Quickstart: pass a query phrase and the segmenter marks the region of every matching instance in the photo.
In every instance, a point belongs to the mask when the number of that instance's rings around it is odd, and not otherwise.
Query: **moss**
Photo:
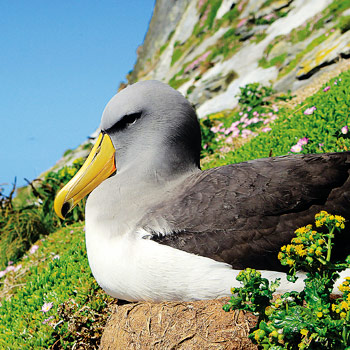
[[[344,16],[340,17],[339,22],[337,26],[340,29],[341,33],[344,33],[350,29],[350,15],[348,16]]]
[[[177,79],[173,79],[173,78],[169,81],[169,85],[175,89],[177,89],[186,82],[189,81],[190,78]]]
[[[64,152],[63,157],[65,157],[73,152],[73,150],[72,149],[68,149]]]
[[[265,39],[267,36],[266,32],[261,32],[263,33],[259,33],[255,35],[252,39],[252,42],[257,44],[258,43]]]
[[[210,29],[214,26],[213,25],[217,12],[221,5],[222,1],[223,0],[211,0],[211,6],[210,10],[208,14],[208,17],[206,21],[205,26],[209,29]]]
[[[192,86],[191,86],[187,89],[186,94],[189,95],[194,91],[195,87],[193,84]]]
[[[267,68],[274,66],[278,67],[278,68],[282,66],[288,54],[286,53],[284,53],[280,55],[273,58],[269,61],[267,61],[265,57],[261,58],[259,61],[259,66],[260,66],[266,69]]]
[[[171,66],[177,61],[179,60],[183,53],[183,50],[182,50],[178,48],[179,49],[176,49],[174,50],[171,62]]]
[[[239,17],[240,13],[237,8],[236,5],[235,7],[226,13],[223,17],[223,21],[228,21],[230,23],[234,22],[238,17]]]

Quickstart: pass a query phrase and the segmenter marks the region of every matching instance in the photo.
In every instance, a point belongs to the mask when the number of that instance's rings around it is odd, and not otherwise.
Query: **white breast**
[[[89,263],[96,281],[108,294],[119,299],[134,301],[159,301],[180,300],[187,301],[203,299],[212,299],[231,295],[231,287],[238,287],[242,285],[235,279],[240,270],[233,270],[229,265],[162,245],[150,240],[142,239],[141,235],[132,233],[117,237],[106,239],[106,235],[102,232],[98,233],[98,230],[90,231],[91,227],[87,227],[86,240]],[[296,283],[291,283],[287,281],[283,273],[272,271],[262,271],[262,276],[271,280],[281,277],[281,285],[275,293],[282,293],[292,290],[300,291],[303,287],[303,274],[299,274],[300,277]]]

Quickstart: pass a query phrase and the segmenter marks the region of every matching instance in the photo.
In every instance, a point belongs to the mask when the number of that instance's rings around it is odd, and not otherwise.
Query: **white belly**
[[[242,285],[235,279],[240,270],[233,270],[229,265],[162,245],[150,240],[135,237],[135,235],[125,235],[121,237],[115,237],[106,239],[105,235],[90,234],[87,229],[86,239],[89,262],[93,275],[100,286],[110,295],[119,299],[134,301],[158,301],[181,300],[186,301],[217,298],[231,295],[231,287],[238,287]],[[276,293],[282,293],[293,290],[301,291],[304,285],[303,280],[304,275],[300,273],[300,277],[296,283],[291,283],[286,280],[284,273],[272,271],[262,271],[262,276],[272,281],[276,278],[281,278],[281,284]],[[344,271],[341,275],[348,276],[350,271]],[[339,279],[338,286],[344,279]]]

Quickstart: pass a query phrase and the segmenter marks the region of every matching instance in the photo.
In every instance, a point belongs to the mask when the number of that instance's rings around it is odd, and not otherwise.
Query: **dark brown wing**
[[[152,208],[140,224],[146,230],[152,233],[152,239],[161,244],[229,263],[235,268],[240,269],[248,266],[263,269],[281,270],[281,266],[277,259],[277,254],[281,246],[288,243],[294,234],[295,229],[314,222],[314,215],[322,209],[335,214],[341,215],[350,221],[350,182],[349,177],[350,153],[343,153],[287,156],[263,159],[214,168],[192,176],[183,184],[177,193],[173,193],[160,204]],[[340,236],[341,244],[337,244],[336,255],[350,253],[350,240]],[[158,235],[160,223],[165,223],[173,232],[167,235]]]

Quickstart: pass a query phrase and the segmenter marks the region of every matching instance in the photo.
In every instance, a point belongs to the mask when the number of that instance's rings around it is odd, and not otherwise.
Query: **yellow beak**
[[[109,136],[101,133],[98,138],[94,146],[85,162],[81,168],[77,173],[58,193],[54,202],[54,208],[57,215],[63,219],[69,211],[73,209],[76,204],[100,184],[104,180],[107,178],[116,170],[115,165],[115,149]]]

